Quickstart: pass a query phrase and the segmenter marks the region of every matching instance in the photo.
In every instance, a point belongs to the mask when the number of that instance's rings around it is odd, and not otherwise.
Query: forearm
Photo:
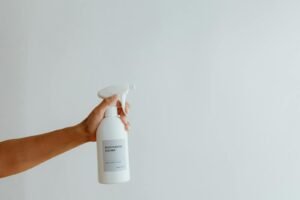
[[[43,134],[24,138],[10,140],[4,141],[0,143],[0,177],[3,177],[18,173],[33,167],[51,158],[69,150],[82,144],[90,141],[89,135],[85,133],[80,126],[74,126],[66,128]]]

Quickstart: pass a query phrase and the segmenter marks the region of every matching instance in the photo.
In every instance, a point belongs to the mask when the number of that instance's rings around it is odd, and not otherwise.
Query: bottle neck
[[[104,117],[109,117],[118,116],[117,107],[115,106],[110,106],[110,108],[109,106],[105,112]]]

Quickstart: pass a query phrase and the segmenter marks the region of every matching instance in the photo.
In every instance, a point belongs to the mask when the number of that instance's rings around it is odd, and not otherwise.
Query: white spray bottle
[[[129,156],[128,149],[128,135],[124,125],[121,120],[117,110],[117,106],[110,106],[105,112],[104,117],[99,126],[96,133],[97,141],[98,165],[98,179],[100,183],[106,184],[119,183],[126,182],[130,180]],[[124,85],[118,86],[110,86],[103,89],[98,92],[98,96],[101,98],[105,98],[109,97],[113,95],[118,95],[123,111],[125,112],[126,97],[130,89],[134,89],[134,86]]]

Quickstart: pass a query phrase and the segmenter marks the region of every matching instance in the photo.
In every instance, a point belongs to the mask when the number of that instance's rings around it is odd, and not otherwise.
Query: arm
[[[106,108],[111,105],[116,104],[117,98],[118,97],[114,96],[104,100],[104,101],[95,108],[85,120],[77,125],[43,134],[24,138],[8,140],[6,141],[0,142],[0,178],[15,174],[31,168],[39,164],[60,154],[87,142],[94,141],[96,140],[96,129],[103,118]],[[128,129],[128,126],[124,113],[120,113],[123,122]]]
[[[8,140],[0,143],[0,178],[18,173],[33,167],[49,159],[73,148],[89,141],[88,134],[86,134],[81,130],[80,126],[75,126],[39,135],[24,138]]]

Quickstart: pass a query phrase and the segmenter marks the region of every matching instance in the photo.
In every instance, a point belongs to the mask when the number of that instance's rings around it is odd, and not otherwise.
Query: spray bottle
[[[128,149],[128,135],[124,125],[122,122],[118,113],[116,105],[109,107],[105,112],[104,117],[99,126],[96,133],[97,141],[98,165],[98,179],[100,183],[106,184],[119,183],[126,182],[130,180],[129,156]],[[98,96],[103,99],[109,97],[113,95],[117,95],[121,103],[122,108],[125,114],[126,97],[129,91],[134,88],[134,86],[124,85],[120,85],[118,86],[110,86],[103,89],[98,92]]]

